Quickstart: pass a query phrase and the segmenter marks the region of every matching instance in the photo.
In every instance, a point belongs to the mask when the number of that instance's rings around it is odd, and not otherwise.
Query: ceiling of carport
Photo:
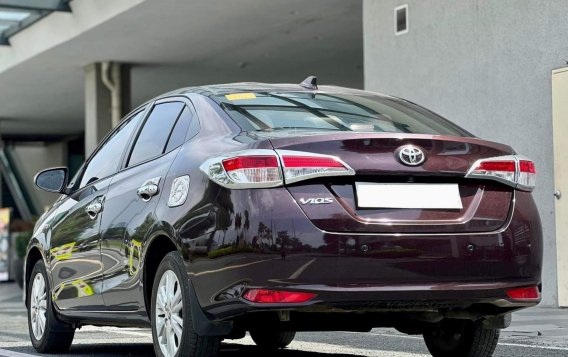
[[[82,24],[74,24],[98,9],[96,4],[111,6],[110,0],[75,0],[70,3],[74,12],[69,14],[52,14],[11,39],[13,46],[9,49],[0,49],[0,130],[5,133],[50,134],[71,134],[83,131],[84,91],[83,66],[92,62],[110,60],[133,63],[132,78],[133,104],[137,104],[159,93],[184,86],[238,81],[299,82],[308,74],[318,74],[321,82],[357,87],[363,87],[362,8],[361,0],[284,0],[270,1],[248,0],[131,0],[134,5],[100,24],[84,29],[71,38],[19,61],[10,61],[25,44],[19,43],[18,37],[34,39],[33,31],[46,29],[40,26],[45,20],[57,32],[58,23],[69,23],[82,29]]]

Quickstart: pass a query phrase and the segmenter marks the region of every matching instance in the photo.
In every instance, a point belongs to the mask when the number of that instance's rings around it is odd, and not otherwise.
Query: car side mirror
[[[51,192],[60,193],[64,193],[68,182],[68,169],[65,167],[57,167],[55,168],[51,168],[41,171],[36,175],[34,179],[36,186],[46,191]]]

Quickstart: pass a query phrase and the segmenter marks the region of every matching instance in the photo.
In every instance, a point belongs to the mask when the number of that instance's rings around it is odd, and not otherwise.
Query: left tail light
[[[274,150],[257,149],[259,150],[249,150],[237,152],[231,154],[213,158],[206,161],[200,166],[201,171],[208,175],[210,179],[222,186],[235,189],[254,188],[262,188],[275,187],[283,185],[282,173],[279,162],[279,159]]]
[[[201,170],[215,182],[224,187],[235,189],[276,187],[291,183],[318,177],[354,175],[355,171],[340,159],[334,156],[305,152],[285,150],[274,150],[258,149],[237,152],[209,159],[200,166]]]
[[[495,180],[521,190],[530,191],[535,187],[536,179],[536,171],[534,162],[524,157],[517,155],[501,156],[482,159],[475,162],[466,175],[467,178],[478,178]]]

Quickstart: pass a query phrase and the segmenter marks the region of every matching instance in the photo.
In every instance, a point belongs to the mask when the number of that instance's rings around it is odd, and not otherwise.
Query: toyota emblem
[[[417,166],[421,164],[425,161],[426,157],[424,153],[421,149],[414,145],[405,145],[400,147],[398,151],[398,157],[401,162],[406,165],[411,166]]]

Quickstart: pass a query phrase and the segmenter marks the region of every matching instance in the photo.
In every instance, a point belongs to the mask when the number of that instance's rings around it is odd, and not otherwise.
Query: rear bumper
[[[530,193],[515,192],[514,204],[506,224],[497,231],[472,234],[353,234],[324,232],[313,226],[285,189],[254,190],[255,197],[237,197],[241,195],[250,195],[252,191],[232,191],[234,202],[250,201],[258,205],[251,215],[250,229],[233,232],[214,232],[201,238],[202,246],[207,246],[207,253],[199,253],[199,239],[193,240],[193,246],[186,246],[187,275],[195,287],[198,301],[206,314],[213,319],[232,319],[254,312],[281,310],[314,313],[355,312],[381,313],[398,312],[453,312],[466,311],[472,316],[497,315],[517,309],[536,305],[539,301],[513,301],[507,297],[506,291],[511,288],[540,285],[542,258],[542,232],[538,212]],[[313,301],[300,304],[255,304],[242,299],[242,292],[248,288],[308,291],[318,295]],[[231,247],[222,254],[210,254],[217,247]],[[271,205],[261,207],[266,200]]]
[[[478,318],[497,315],[537,305],[540,300],[512,300],[507,295],[507,290],[531,285],[524,282],[492,283],[448,284],[415,286],[393,286],[357,288],[321,286],[287,286],[279,289],[310,292],[317,294],[316,298],[308,302],[299,304],[278,304],[252,303],[241,298],[233,299],[209,306],[205,311],[212,317],[216,319],[230,319],[247,313],[280,310],[294,311],[308,313],[413,313],[439,312],[446,316],[456,316],[465,312],[471,318]]]

